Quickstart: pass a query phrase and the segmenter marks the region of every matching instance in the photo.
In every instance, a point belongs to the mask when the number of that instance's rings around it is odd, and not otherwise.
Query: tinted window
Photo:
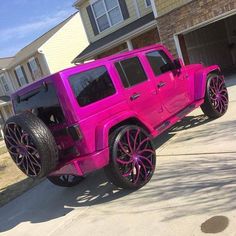
[[[173,62],[169,58],[164,51],[154,51],[146,54],[149,62],[151,66],[153,71],[156,76],[161,75],[161,74],[166,72],[166,65]]]
[[[147,80],[147,77],[140,61],[137,57],[133,57],[135,58],[132,58],[115,63],[115,65],[117,69],[123,84],[125,88],[127,88],[135,85],[145,81]]]
[[[71,76],[69,79],[71,85],[78,102],[81,107],[85,106],[105,98],[114,94],[115,93],[115,89],[110,77],[105,67],[98,67],[98,68],[90,70]]]
[[[51,84],[47,84],[49,85],[39,87],[21,96],[16,97],[13,101],[13,105],[16,113],[20,113],[26,111],[30,111],[36,115],[42,120],[43,120],[46,125],[50,125],[59,124],[64,122],[64,116],[58,100],[54,86]]]

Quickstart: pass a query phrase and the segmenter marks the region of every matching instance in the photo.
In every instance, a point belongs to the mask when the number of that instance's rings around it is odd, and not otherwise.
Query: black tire
[[[105,167],[105,173],[107,177],[112,183],[118,187],[125,189],[136,190],[142,187],[148,183],[152,177],[155,170],[156,158],[155,150],[152,143],[151,139],[149,138],[149,134],[143,129],[140,127],[132,125],[128,126],[124,126],[119,128],[113,132],[111,134],[109,138],[110,142],[110,158],[109,165]],[[118,158],[117,151],[118,144],[125,133],[129,131],[130,132],[137,131],[140,130],[140,135],[141,135],[149,140],[148,142],[148,148],[154,153],[149,153],[151,157],[149,161],[152,163],[150,165],[146,162],[151,168],[149,168],[149,171],[147,178],[145,173],[145,180],[142,180],[143,177],[140,175],[140,181],[136,183],[134,183],[133,178],[137,176],[137,171],[135,176],[134,171],[134,165],[136,165],[132,163],[132,168],[127,172],[133,171],[129,174],[132,175],[132,179],[130,176],[124,177],[122,171],[124,171],[120,165],[117,161]],[[142,165],[138,164],[140,166],[139,169],[140,173],[142,168],[141,166]],[[124,168],[130,168],[127,164]],[[125,159],[119,159],[119,161],[123,160]],[[133,144],[137,142],[133,141]],[[126,153],[122,155],[126,156]],[[146,165],[145,169],[148,169]],[[138,154],[134,154],[137,155],[138,157]],[[136,159],[138,158],[137,156]],[[127,171],[126,169],[125,172]],[[146,170],[145,171],[146,174]]]
[[[42,178],[48,175],[54,170],[58,163],[58,151],[56,143],[52,134],[46,125],[36,116],[29,112],[26,112],[9,118],[6,123],[4,127],[4,137],[7,148],[13,160],[21,171],[28,176],[34,179]]]
[[[225,83],[224,78],[218,74],[213,73],[208,75],[206,87],[204,102],[201,106],[201,108],[204,114],[210,118],[214,119],[218,118],[222,116],[227,112],[229,100],[228,93]],[[212,87],[214,83],[216,88],[213,89]],[[217,95],[216,93],[215,89],[216,91],[217,89]],[[218,100],[222,100],[223,101],[218,101]]]
[[[81,176],[69,175],[62,175],[60,176],[49,176],[47,177],[49,181],[55,185],[62,187],[72,187],[76,186],[81,183],[84,179],[85,178]]]

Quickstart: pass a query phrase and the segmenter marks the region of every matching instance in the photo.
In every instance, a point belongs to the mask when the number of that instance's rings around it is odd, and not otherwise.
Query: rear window
[[[103,66],[101,67],[100,67],[83,72],[74,75],[69,78],[70,83],[74,93],[80,106],[83,107],[96,102],[112,95],[116,93],[115,88],[109,75],[107,69]]]
[[[21,113],[25,111],[30,111],[34,114],[38,116],[46,125],[54,125],[63,123],[65,121],[63,113],[59,103],[55,89],[53,85],[51,84],[45,84],[21,96],[17,96],[13,101],[13,105],[16,113]]]

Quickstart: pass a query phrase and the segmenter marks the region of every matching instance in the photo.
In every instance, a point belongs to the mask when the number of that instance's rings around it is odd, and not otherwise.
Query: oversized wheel
[[[110,136],[110,161],[109,165],[105,168],[105,172],[109,180],[115,185],[122,188],[127,189],[138,189],[142,187],[149,182],[153,175],[155,169],[156,159],[156,154],[151,140],[148,134],[145,130],[140,127],[136,126],[123,126],[113,132]]]
[[[59,176],[49,176],[47,177],[49,181],[55,185],[62,187],[73,187],[81,183],[84,179],[85,178],[81,176],[69,175],[63,175]]]
[[[47,176],[51,171],[55,169],[58,161],[58,151],[56,143],[50,131],[44,123],[37,117],[30,112],[26,112],[12,117],[8,119],[5,125],[4,130],[4,137],[7,149],[11,156],[13,160],[22,172],[28,176],[32,178],[41,178]]]
[[[225,82],[223,77],[217,74],[210,74],[207,81],[205,97],[205,101],[201,108],[205,115],[206,115],[211,118],[218,118],[222,116],[227,112],[229,101],[228,92],[226,87]]]

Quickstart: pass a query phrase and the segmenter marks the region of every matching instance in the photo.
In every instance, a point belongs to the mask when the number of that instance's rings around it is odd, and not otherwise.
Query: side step
[[[155,126],[155,131],[157,132],[155,136],[161,133],[162,133],[173,125],[181,119],[183,118],[195,109],[200,106],[203,102],[203,100],[200,100],[188,106],[181,111],[170,118],[166,121],[160,125],[156,127]]]
[[[164,131],[171,123],[169,120],[165,122],[160,126],[157,126],[159,127],[155,129],[159,132],[160,132]]]
[[[177,118],[182,118],[183,117],[190,113],[192,110],[196,108],[195,104],[192,104],[190,105],[175,116],[179,117]]]

